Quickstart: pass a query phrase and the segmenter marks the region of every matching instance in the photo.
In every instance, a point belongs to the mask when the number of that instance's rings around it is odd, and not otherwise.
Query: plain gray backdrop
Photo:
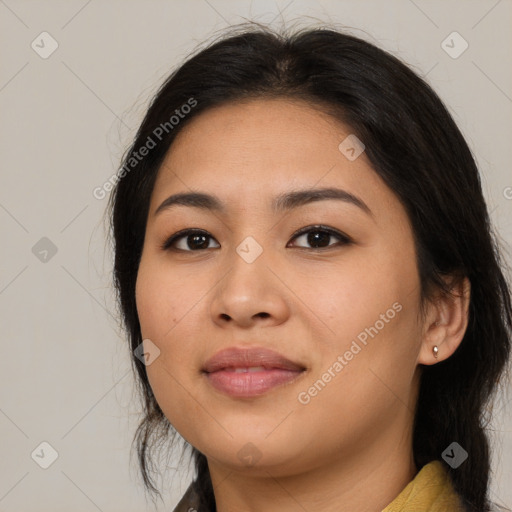
[[[220,0],[138,1],[129,0],[29,1],[0,0],[1,66],[0,70],[1,156],[0,222],[3,246],[0,270],[0,297],[2,356],[0,360],[0,510],[4,512],[69,511],[148,511],[134,458],[130,463],[130,445],[139,415],[127,345],[119,328],[111,285],[111,256],[106,245],[102,216],[108,201],[95,199],[92,192],[113,174],[141,120],[150,97],[165,78],[196,46],[231,24],[252,20],[280,25],[284,21],[303,26],[325,22],[359,35],[400,57],[428,81],[447,104],[477,158],[492,220],[504,243],[512,243],[512,144],[511,0],[447,1],[398,0],[335,1],[331,0],[237,1]],[[503,505],[512,506],[512,425],[510,396],[502,395],[495,406],[492,498]],[[172,510],[194,474],[173,462],[165,476],[167,484],[165,504],[159,510]]]

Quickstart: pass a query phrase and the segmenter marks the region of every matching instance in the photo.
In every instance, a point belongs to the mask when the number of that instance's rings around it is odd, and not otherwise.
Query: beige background
[[[512,237],[512,159],[511,1],[431,1],[411,0],[383,1],[236,1],[220,0],[159,1],[28,1],[0,0],[0,37],[2,61],[0,70],[1,156],[0,222],[3,246],[0,270],[0,296],[2,355],[0,362],[0,510],[4,512],[63,511],[148,511],[134,460],[130,466],[129,449],[137,418],[137,402],[134,396],[127,347],[119,333],[110,285],[111,257],[106,249],[102,217],[107,201],[94,199],[92,191],[112,175],[143,114],[147,101],[171,69],[202,41],[229,24],[251,19],[265,22],[296,19],[302,16],[345,26],[401,57],[427,79],[449,106],[480,164],[484,189],[496,229],[510,245]],[[510,396],[505,396],[496,405],[499,414],[495,422],[492,494],[499,503],[512,507],[512,450],[512,416]],[[172,510],[193,474],[173,465],[166,476],[176,486],[160,510]],[[455,30],[470,46],[459,58],[451,58],[440,45]],[[42,469],[30,455],[45,440],[59,455],[49,469]],[[59,46],[46,60],[30,46],[39,43],[39,52],[51,49],[49,36],[37,37],[46,30]]]

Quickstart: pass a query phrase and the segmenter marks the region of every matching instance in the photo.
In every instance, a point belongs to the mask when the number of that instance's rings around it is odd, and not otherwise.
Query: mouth
[[[302,364],[293,361],[276,352],[262,348],[255,348],[245,349],[233,347],[219,352],[206,362],[203,371],[210,385],[224,394],[239,398],[249,398],[259,396],[266,393],[272,389],[293,382],[307,370]]]

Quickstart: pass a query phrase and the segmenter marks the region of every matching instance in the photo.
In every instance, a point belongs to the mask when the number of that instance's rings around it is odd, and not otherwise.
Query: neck
[[[406,485],[413,479],[417,472],[413,459],[410,429],[396,437],[396,429],[390,439],[384,439],[382,433],[371,442],[365,439],[359,447],[350,454],[326,456],[321,466],[311,466],[300,473],[290,474],[290,470],[282,467],[255,467],[241,471],[220,465],[215,461],[208,460],[218,512],[295,512],[299,510],[321,510],[325,512],[379,512],[391,503]],[[295,461],[294,465],[298,468],[299,462]]]

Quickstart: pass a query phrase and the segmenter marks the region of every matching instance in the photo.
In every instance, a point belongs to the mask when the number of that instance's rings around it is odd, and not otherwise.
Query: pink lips
[[[262,348],[255,348],[245,349],[233,347],[219,352],[207,361],[203,369],[211,385],[220,391],[235,397],[247,398],[260,395],[277,386],[291,381],[297,378],[306,369],[301,365],[289,360],[280,354],[271,350]]]

